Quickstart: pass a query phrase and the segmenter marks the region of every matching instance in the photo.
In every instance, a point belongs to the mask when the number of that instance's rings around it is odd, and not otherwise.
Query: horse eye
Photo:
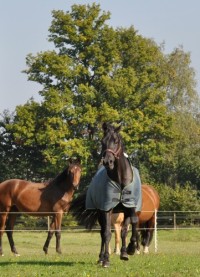
[[[114,140],[114,144],[118,144],[119,142],[119,140],[117,136]]]

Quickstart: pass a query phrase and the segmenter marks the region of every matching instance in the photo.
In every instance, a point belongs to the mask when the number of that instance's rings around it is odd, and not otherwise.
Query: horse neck
[[[71,193],[69,192],[73,193],[74,189],[73,190],[73,186],[70,180],[70,177],[68,173],[67,174],[63,172],[63,173],[60,174],[52,181],[51,186],[52,186],[57,189],[59,188],[63,193]],[[64,177],[63,175],[64,173]]]
[[[74,192],[74,189],[72,185],[68,179],[64,181],[59,184],[59,188],[65,193],[69,193],[67,194],[72,193]]]
[[[131,183],[133,179],[133,174],[131,166],[127,158],[122,154],[119,158],[115,163],[115,166],[111,174],[109,174],[109,176],[112,180],[116,182],[122,186],[125,186]]]

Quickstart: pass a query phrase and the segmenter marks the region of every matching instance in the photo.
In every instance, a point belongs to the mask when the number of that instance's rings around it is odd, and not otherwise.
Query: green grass
[[[200,276],[200,229],[194,230],[158,231],[158,252],[154,253],[154,242],[152,243],[149,255],[138,255],[130,256],[129,261],[121,261],[118,256],[112,254],[110,258],[111,263],[110,268],[103,268],[97,265],[98,256],[100,245],[100,235],[96,232],[87,233],[87,232],[66,231],[62,232],[61,244],[62,248],[62,255],[58,255],[55,251],[55,238],[52,239],[49,249],[49,254],[45,256],[42,249],[46,236],[46,232],[15,232],[14,237],[18,251],[22,256],[16,257],[11,254],[6,235],[3,236],[4,257],[0,257],[0,277],[11,277],[54,276],[58,277],[63,276],[67,277],[72,276],[87,276],[85,277],[106,276],[140,277],[143,276],[172,276],[176,277],[189,276]],[[112,249],[114,242],[112,237]]]

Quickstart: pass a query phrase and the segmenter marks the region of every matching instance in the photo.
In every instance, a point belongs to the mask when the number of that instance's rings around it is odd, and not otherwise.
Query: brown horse
[[[158,210],[160,203],[160,198],[158,194],[158,193],[153,186],[145,184],[143,184],[142,187],[142,207],[141,212],[138,213],[138,219],[139,217],[138,225],[138,229],[141,233],[141,237],[142,241],[141,241],[143,248],[143,253],[149,253],[149,246],[152,240],[153,236],[155,221],[155,210]],[[123,226],[124,218],[124,214],[122,213],[113,213],[111,218],[112,220],[112,224],[114,228],[115,232],[115,246],[114,253],[119,254],[120,254],[120,245],[121,231]],[[137,244],[137,248],[136,250],[138,254],[140,253],[139,236],[138,237]]]
[[[65,170],[47,183],[35,183],[18,179],[12,179],[4,181],[0,185],[0,255],[3,256],[2,243],[2,237],[6,226],[6,231],[12,252],[16,255],[19,255],[16,249],[13,239],[13,230],[16,218],[18,213],[26,213],[35,216],[52,216],[52,220],[46,241],[43,248],[46,255],[47,253],[49,244],[54,232],[56,236],[56,252],[61,253],[60,243],[61,231],[61,225],[63,213],[68,211],[75,190],[77,190],[79,185],[81,174],[81,166],[79,160],[74,161],[70,160],[69,164]]]

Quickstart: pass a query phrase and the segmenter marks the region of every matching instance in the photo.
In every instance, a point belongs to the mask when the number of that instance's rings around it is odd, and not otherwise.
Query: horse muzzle
[[[112,159],[105,160],[104,158],[103,163],[104,167],[108,170],[113,170],[114,168],[114,160]]]
[[[78,191],[79,189],[79,184],[73,184],[73,187],[74,191]]]

